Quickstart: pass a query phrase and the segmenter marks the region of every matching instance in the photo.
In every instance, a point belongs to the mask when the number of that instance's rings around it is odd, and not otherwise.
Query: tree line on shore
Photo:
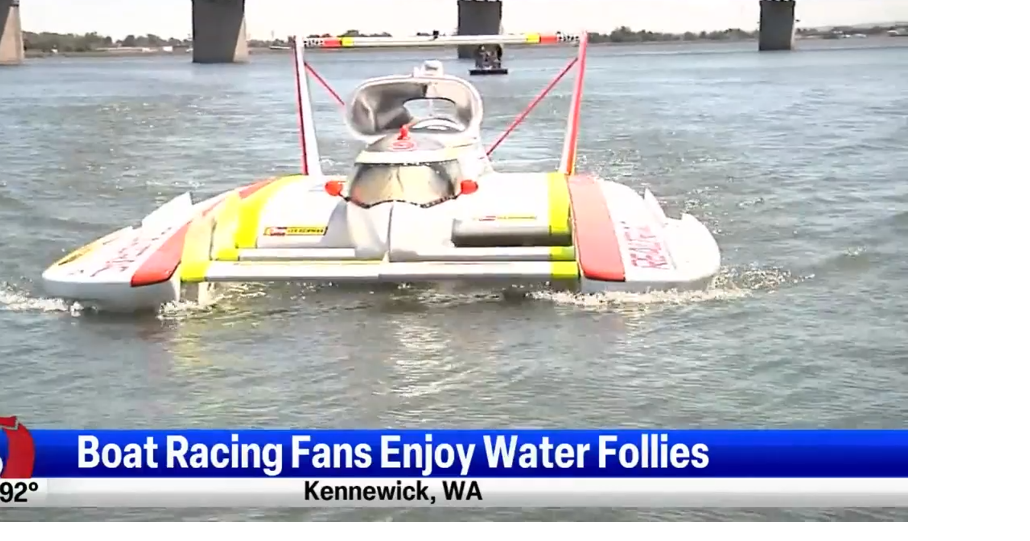
[[[24,47],[27,51],[90,52],[119,48],[137,48],[188,47],[192,44],[190,39],[166,38],[152,34],[142,35],[128,35],[120,39],[92,32],[85,34],[66,34],[47,32],[23,32]],[[595,43],[625,43],[748,40],[757,38],[757,31],[749,31],[736,28],[714,31],[671,33],[632,29],[622,25],[608,33],[589,33],[589,39]],[[798,35],[808,37],[833,38],[842,34],[857,33],[868,35],[885,35],[901,27],[891,26],[878,26],[859,28],[842,26],[829,29],[798,29]],[[314,34],[307,37],[330,37],[339,36],[362,37],[391,37],[388,33],[367,34],[356,30],[350,30],[342,34]],[[252,47],[286,46],[286,39],[252,40],[248,43]],[[421,37],[432,33],[419,33]]]

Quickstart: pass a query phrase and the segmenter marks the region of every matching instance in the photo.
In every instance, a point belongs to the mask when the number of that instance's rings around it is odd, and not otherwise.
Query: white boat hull
[[[720,251],[710,231],[690,214],[670,220],[648,190],[642,197],[629,187],[588,176],[566,177],[560,174],[492,174],[480,180],[478,192],[427,208],[401,203],[388,203],[365,209],[324,192],[325,177],[290,176],[224,193],[195,205],[187,193],[160,207],[137,227],[121,229],[68,255],[43,272],[43,285],[49,295],[117,311],[151,309],[182,299],[187,285],[226,282],[328,282],[353,284],[458,282],[501,287],[531,284],[590,292],[701,289],[707,287],[720,268]]]

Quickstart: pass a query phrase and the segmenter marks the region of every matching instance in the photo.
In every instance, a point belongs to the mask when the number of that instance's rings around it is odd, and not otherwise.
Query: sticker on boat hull
[[[120,274],[126,272],[142,261],[145,261],[144,255],[148,254],[155,246],[160,246],[167,241],[168,236],[177,229],[182,227],[180,223],[151,233],[144,231],[137,230],[133,236],[123,245],[118,247],[116,251],[105,261],[101,262],[99,268],[92,268],[86,271],[92,279],[103,276]]]
[[[319,236],[324,235],[326,231],[326,227],[296,226],[288,227],[266,227],[263,234],[265,236]]]
[[[647,224],[633,224],[626,221],[618,221],[618,227],[626,245],[630,264],[634,267],[645,269],[656,269],[669,270],[673,269],[670,258],[660,237]]]
[[[537,220],[537,216],[533,215],[492,215],[477,217],[476,221],[492,222],[495,221],[530,221]]]

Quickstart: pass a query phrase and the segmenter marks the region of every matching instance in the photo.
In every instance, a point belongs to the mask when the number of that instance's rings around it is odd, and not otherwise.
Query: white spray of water
[[[530,299],[590,309],[602,309],[638,305],[681,305],[720,301],[730,301],[750,297],[756,294],[777,292],[784,284],[796,284],[806,280],[812,276],[796,276],[785,269],[751,267],[723,269],[707,289],[691,291],[656,291],[640,293],[616,292],[585,294],[557,291],[536,291],[527,294]],[[9,284],[0,284],[0,311],[23,312],[64,312],[76,317],[93,308],[53,298],[35,297]],[[484,300],[495,301],[498,295],[488,295],[434,290],[424,292],[419,296],[422,301],[431,303],[462,304],[480,302]],[[158,312],[158,319],[181,319],[204,315],[212,309],[212,303],[200,304],[189,301],[166,303]],[[224,307],[226,302],[239,301],[264,296],[265,292],[241,285],[235,287],[226,285],[216,291],[215,303]]]

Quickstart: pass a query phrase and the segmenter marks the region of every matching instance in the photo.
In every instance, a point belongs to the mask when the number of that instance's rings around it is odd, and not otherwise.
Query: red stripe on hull
[[[171,236],[146,260],[142,264],[133,275],[130,281],[131,287],[139,287],[161,283],[170,279],[181,262],[182,254],[188,229],[193,220],[190,220]],[[276,179],[268,179],[243,188],[238,191],[241,199],[245,199]],[[205,217],[221,204],[219,203],[207,209],[194,219]]]
[[[185,224],[169,238],[139,267],[130,280],[131,287],[139,287],[161,283],[170,279],[180,263],[186,234],[191,221]]]
[[[577,175],[569,178],[568,183],[577,256],[584,278],[600,281],[625,282],[625,268],[615,227],[610,215],[600,182],[592,176],[584,175]]]
[[[239,194],[241,199],[245,199],[264,187],[278,179],[273,178],[262,181],[253,184],[245,187],[239,190]]]

